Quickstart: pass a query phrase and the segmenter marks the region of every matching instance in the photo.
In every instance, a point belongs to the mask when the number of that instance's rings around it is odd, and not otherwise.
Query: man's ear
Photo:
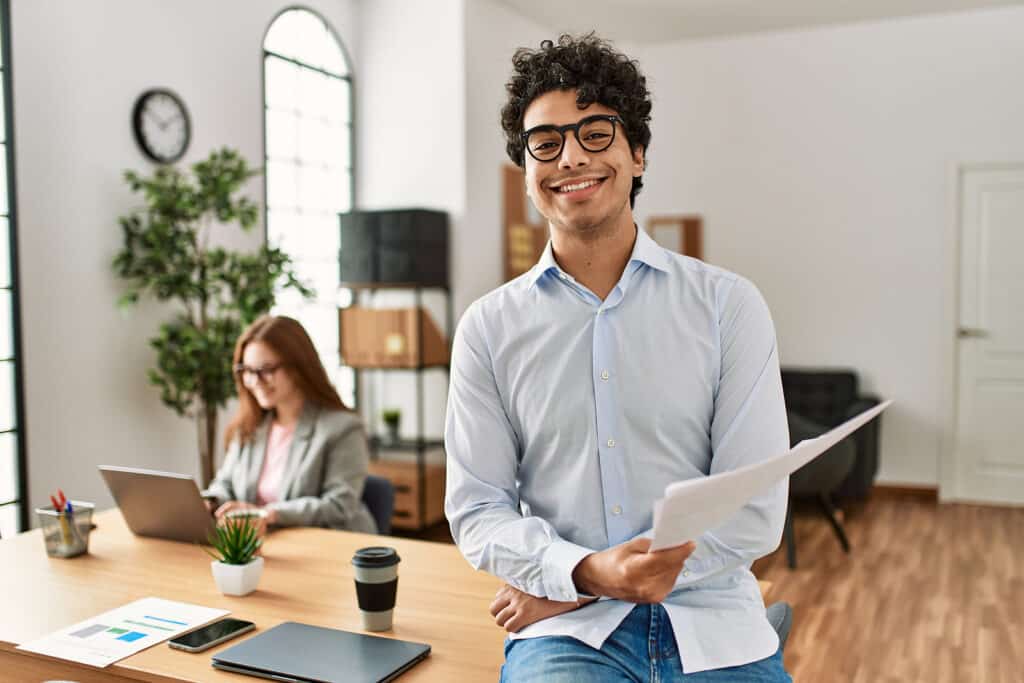
[[[641,177],[645,169],[645,148],[642,146],[637,146],[632,150],[633,172],[633,177]]]

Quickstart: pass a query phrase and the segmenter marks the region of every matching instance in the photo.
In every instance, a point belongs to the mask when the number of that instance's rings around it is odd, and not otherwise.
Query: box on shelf
[[[354,306],[339,310],[340,334],[340,354],[345,364],[354,367],[398,367],[413,368],[419,366],[422,343],[422,365],[440,365],[449,363],[449,355],[447,342],[428,312],[422,308],[376,309]]]
[[[369,463],[369,473],[389,479],[395,487],[395,504],[392,522],[393,527],[401,529],[418,529],[444,520],[444,497],[445,465],[429,463],[425,464],[425,476],[422,483],[426,493],[425,517],[421,519],[419,506],[420,484],[416,462],[383,460],[374,460]]]

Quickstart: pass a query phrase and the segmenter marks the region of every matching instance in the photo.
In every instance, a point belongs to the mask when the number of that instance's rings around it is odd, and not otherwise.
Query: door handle
[[[957,336],[961,339],[970,338],[987,338],[990,333],[986,330],[978,328],[960,327],[957,332]]]

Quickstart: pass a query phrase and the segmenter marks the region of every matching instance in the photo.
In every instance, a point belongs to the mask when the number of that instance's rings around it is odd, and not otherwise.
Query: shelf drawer
[[[389,479],[395,488],[395,506],[392,521],[393,527],[403,529],[419,529],[443,520],[445,469],[443,465],[426,463],[424,481],[420,482],[416,462],[377,460],[369,462],[369,473]],[[420,519],[419,496],[421,487],[425,487],[426,501],[426,516]]]

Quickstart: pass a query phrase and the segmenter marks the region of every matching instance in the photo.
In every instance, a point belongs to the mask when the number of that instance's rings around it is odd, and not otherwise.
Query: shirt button
[[[622,509],[620,505],[615,505],[612,509],[612,513],[615,515],[620,515],[622,511]]]
[[[614,448],[616,444],[616,443],[615,439],[608,439],[607,442],[607,446],[610,448]]]
[[[603,370],[600,375],[601,379],[605,381],[606,381],[610,378],[610,374],[608,370]]]
[[[684,568],[682,572],[683,576],[689,576],[690,573],[689,570]]]

